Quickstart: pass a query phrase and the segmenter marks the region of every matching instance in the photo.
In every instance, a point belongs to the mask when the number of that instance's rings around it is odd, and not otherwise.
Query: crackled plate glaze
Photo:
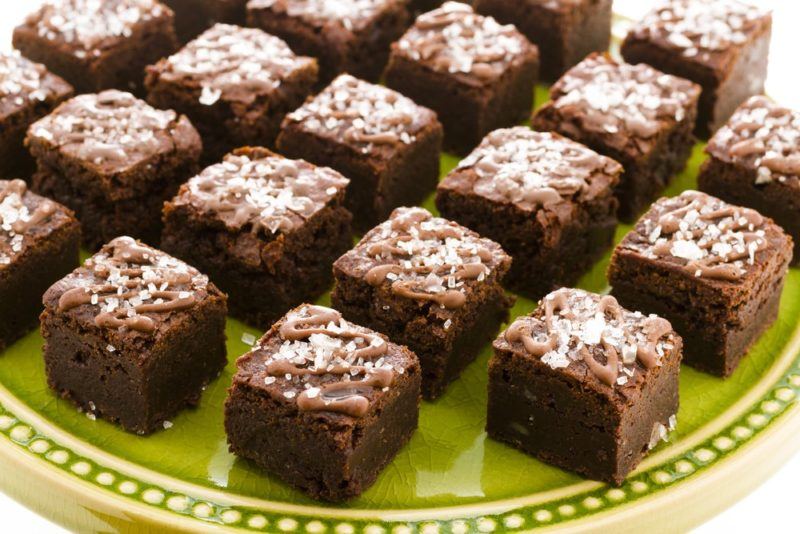
[[[39,333],[32,333],[0,354],[0,487],[35,510],[71,528],[106,532],[156,530],[208,531],[218,529],[269,532],[403,533],[418,532],[517,532],[538,528],[639,530],[651,527],[674,530],[695,525],[749,491],[800,446],[800,413],[794,403],[800,387],[800,269],[792,269],[787,279],[778,320],[753,348],[731,379],[723,380],[683,367],[677,430],[647,458],[622,487],[614,488],[569,474],[485,437],[487,347],[438,402],[422,404],[419,430],[369,490],[352,502],[336,506],[317,503],[227,452],[221,411],[237,357],[249,349],[241,340],[244,333],[261,334],[231,319],[227,326],[229,363],[222,376],[207,388],[198,409],[185,411],[174,419],[172,427],[147,438],[130,435],[105,422],[92,420],[52,393],[46,385]],[[702,145],[697,145],[687,168],[666,191],[669,196],[694,187],[698,167],[703,160]],[[608,255],[579,282],[579,287],[604,292]],[[530,312],[536,304],[519,298],[511,317]],[[443,175],[457,163],[457,158],[443,156]],[[538,89],[537,104],[545,101],[546,91]],[[617,240],[630,228],[619,226]]]

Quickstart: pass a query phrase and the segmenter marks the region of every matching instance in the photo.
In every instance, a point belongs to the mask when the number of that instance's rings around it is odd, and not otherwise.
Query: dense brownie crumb
[[[435,187],[439,174],[442,127],[432,110],[416,105],[411,99],[384,87],[368,83],[348,75],[341,75],[327,88],[286,117],[277,143],[279,151],[284,154],[334,168],[351,180],[347,195],[347,205],[353,213],[357,229],[365,231],[384,219],[398,206],[420,203]]]
[[[344,320],[338,311],[318,306],[303,305],[289,312],[268,331],[250,352],[240,358],[225,407],[225,426],[231,451],[250,460],[314,498],[339,502],[356,496],[368,488],[387,464],[406,443],[417,426],[420,388],[420,369],[416,356],[405,347],[390,342],[382,335]]]
[[[445,148],[460,154],[467,153],[478,144],[484,135],[497,128],[516,124],[528,114],[533,104],[533,90],[538,74],[538,50],[512,25],[501,25],[492,18],[477,14],[466,3],[446,2],[442,7],[419,16],[413,26],[392,47],[392,54],[385,74],[386,84],[436,112],[445,129]]]
[[[659,193],[685,165],[694,142],[692,132],[695,123],[700,87],[686,80],[660,72],[646,65],[631,65],[617,62],[605,54],[592,54],[565,74],[550,90],[551,101],[544,105],[532,118],[534,128],[541,131],[557,131],[621,163],[626,170],[615,192],[620,202],[619,215],[623,221],[632,221]]]
[[[435,203],[442,215],[456,221],[497,242],[513,257],[513,263],[507,279],[511,288],[533,298],[540,298],[554,288],[574,284],[578,278],[611,245],[617,222],[616,215],[617,201],[612,194],[623,168],[618,163],[558,134],[535,132],[523,126],[493,132],[439,184]]]
[[[698,111],[697,133],[704,138],[724,123],[738,105],[752,95],[763,93],[766,76],[771,32],[771,14],[764,9],[736,0],[672,0],[660,4],[632,28],[621,47],[621,52],[626,61],[647,63],[662,71],[691,80],[701,85],[703,89]]]
[[[778,105],[764,96],[753,96],[740,107],[726,125],[716,132],[705,149],[710,156],[702,166],[698,180],[699,189],[729,202],[750,207],[772,218],[792,236],[794,243],[794,263],[800,261],[800,151],[800,113]]]
[[[332,304],[350,320],[370,327],[409,347],[420,359],[423,371],[423,395],[431,400],[440,396],[448,384],[475,358],[483,344],[493,338],[501,322],[506,319],[513,299],[506,297],[500,285],[511,264],[511,259],[498,244],[450,221],[434,217],[423,208],[398,208],[389,219],[366,234],[357,246],[334,263],[335,286],[331,295]]]
[[[192,41],[177,53],[149,67],[145,83],[148,93],[147,101],[158,107],[186,114],[203,137],[204,161],[211,163],[216,162],[233,149],[249,145],[262,145],[273,146],[285,114],[299,107],[310,93],[317,79],[318,68],[315,59],[295,55],[284,41],[257,29],[217,24]]]
[[[0,52],[0,177],[28,179],[33,172],[34,162],[23,146],[26,129],[35,121],[51,112],[59,103],[72,96],[73,88],[61,78],[51,73],[42,65],[30,61],[15,52]]]
[[[628,308],[659,314],[670,321],[686,342],[685,363],[724,377],[730,375],[749,348],[775,319],[788,266],[792,256],[792,239],[769,219],[753,210],[731,205],[701,192],[687,191],[677,197],[658,200],[617,247],[612,258],[608,275],[615,296]]]
[[[494,343],[495,354],[489,365],[489,398],[487,432],[491,437],[508,443],[545,461],[588,477],[619,485],[647,452],[675,427],[678,407],[678,381],[682,351],[682,339],[664,318],[626,310],[611,296],[602,296],[575,289],[562,288],[548,295],[531,315],[517,318]]]
[[[13,45],[27,57],[42,64],[71,83],[79,93],[114,88],[130,90],[137,94],[141,93],[145,66],[177,50],[172,11],[156,0],[63,0],[59,2],[48,2],[37,11],[26,18],[25,22],[14,30]]]
[[[122,234],[130,234],[151,243],[158,244],[161,228],[160,214],[163,202],[173,196],[182,182],[196,172],[202,141],[187,118],[172,111],[155,109],[128,93],[109,90],[96,94],[81,95],[62,104],[51,114],[33,124],[28,131],[26,143],[37,162],[37,170],[32,179],[32,189],[59,201],[75,211],[82,225],[84,244],[95,251],[105,241]]]
[[[175,19],[175,30],[180,43],[186,43],[216,23],[226,23],[244,26],[247,0],[162,0],[164,4],[174,11]]]
[[[49,286],[72,270],[78,263],[78,252],[80,240],[80,226],[70,211],[55,202],[31,193],[23,180],[0,180],[0,351],[24,334],[36,324],[41,308],[41,296]]]
[[[334,170],[315,166],[302,160],[290,160],[262,148],[243,148],[229,155],[220,163],[209,167],[182,187],[177,196],[165,206],[163,248],[202,270],[229,295],[232,314],[262,328],[267,328],[290,308],[319,296],[332,282],[331,266],[334,260],[351,246],[350,215],[342,206],[348,180]]]
[[[125,430],[142,434],[153,432],[185,406],[197,403],[204,387],[220,373],[226,362],[225,333],[226,297],[197,270],[178,260],[128,237],[119,237],[109,243],[77,269],[52,286],[43,297],[45,309],[41,317],[45,364],[49,385],[62,396],[70,399],[87,412],[120,424]]]

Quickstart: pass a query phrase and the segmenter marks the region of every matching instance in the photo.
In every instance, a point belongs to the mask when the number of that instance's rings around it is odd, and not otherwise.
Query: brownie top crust
[[[0,272],[29,247],[40,237],[48,234],[59,227],[73,219],[71,215],[61,206],[50,200],[30,192],[24,181],[17,179],[12,180],[0,180]]]
[[[217,295],[218,291],[205,276],[192,267],[181,261],[131,238],[122,236],[112,240],[80,267],[48,289],[43,298],[45,306],[54,308],[59,314],[66,314],[83,327],[136,332],[146,335],[152,335],[167,328],[171,317],[180,313],[190,311],[211,294]]]
[[[261,338],[250,352],[238,360],[235,382],[245,382],[265,390],[284,403],[294,405],[302,412],[332,412],[353,418],[363,417],[379,397],[389,391],[410,368],[417,365],[415,356],[408,349],[391,343],[383,335],[344,320],[338,311],[326,307],[304,304],[290,311]]]
[[[18,51],[11,52],[0,52],[0,119],[4,119],[13,113],[30,104],[36,104],[49,100],[57,100],[71,93],[73,88],[64,80],[48,71],[45,66],[31,61],[21,56]]]
[[[622,166],[614,160],[598,154],[585,146],[553,132],[538,132],[522,126],[492,131],[471,154],[459,164],[455,171],[442,181],[440,188],[451,188],[476,194],[498,203],[513,203],[522,210],[532,211],[581,198],[590,198],[603,189],[608,190],[616,184],[622,171]]]
[[[398,297],[434,303],[448,309],[458,309],[466,303],[468,293],[476,286],[505,273],[510,266],[511,259],[498,244],[454,222],[434,216],[422,207],[394,209],[389,220],[379,225],[366,234],[356,247],[339,259],[335,264],[341,267],[350,266],[348,270],[372,286],[388,286],[392,294]]]
[[[298,109],[287,115],[283,127],[293,122],[304,131],[351,146],[361,154],[391,153],[400,146],[413,144],[416,140],[416,135],[436,121],[436,113],[416,104],[410,99],[393,90],[357,79],[350,75],[344,74],[336,78],[329,86]]]
[[[293,18],[298,18],[313,26],[320,27],[330,25],[340,26],[349,31],[356,31],[362,29],[385,9],[390,6],[398,4],[401,0],[249,0],[247,9],[268,9],[277,13],[282,13]]]
[[[312,68],[316,70],[316,60],[309,57],[296,56],[284,41],[259,29],[241,27],[225,24],[216,24],[189,43],[177,53],[160,61],[156,66],[149,69],[157,74],[164,81],[181,84],[199,90],[199,104],[211,106],[221,99],[228,101],[250,104],[259,96],[271,94],[280,87],[282,82],[297,72]]]
[[[394,53],[401,54],[431,70],[454,75],[466,83],[481,85],[495,80],[502,76],[509,65],[516,63],[533,54],[538,57],[538,50],[512,25],[501,25],[493,18],[476,14],[471,6],[463,3],[450,1],[445,3],[439,8],[419,16],[411,28],[393,47]]]
[[[498,350],[509,350],[538,360],[555,370],[585,382],[598,381],[611,388],[639,388],[650,370],[663,364],[671,358],[680,357],[682,340],[674,331],[669,321],[655,315],[644,315],[640,312],[632,312],[622,307],[613,296],[596,294],[577,289],[561,288],[544,297],[535,311],[529,315],[518,318],[498,337],[493,346]]]
[[[789,238],[770,220],[754,210],[729,204],[707,194],[695,191],[686,191],[677,197],[661,199],[657,201],[619,245],[619,249],[632,251],[644,257],[673,265],[681,269],[691,276],[734,284],[741,283],[755,266],[776,253],[780,242],[784,245]]]
[[[605,143],[620,150],[630,148],[644,153],[648,152],[658,134],[668,129],[685,118],[696,104],[700,94],[700,87],[688,80],[663,73],[645,64],[632,65],[615,61],[606,54],[593,53],[569,71],[550,88],[552,104],[566,120],[578,122],[582,128],[602,136]]]
[[[123,39],[127,39],[143,24],[167,16],[172,17],[172,13],[166,6],[155,0],[59,0],[49,2],[27,17],[24,23],[44,39],[62,45],[79,59],[92,59],[103,53],[104,49]]]
[[[718,130],[708,143],[706,152],[723,161],[740,165],[756,172],[755,184],[763,184],[776,181],[800,188],[800,113],[778,105],[765,96],[753,96],[739,107],[725,126]]]
[[[179,193],[172,203],[176,206],[189,205],[203,215],[220,221],[229,229],[237,231],[247,228],[253,233],[277,234],[289,232],[297,228],[336,197],[342,197],[349,181],[336,171],[326,167],[318,167],[303,160],[286,159],[266,149],[242,149],[226,156],[222,162],[209,167],[183,185]]]
[[[169,154],[182,147],[189,147],[197,142],[197,133],[187,118],[169,110],[159,110],[128,93],[115,90],[108,90],[95,94],[86,94],[75,97],[61,104],[54,112],[31,125],[28,132],[28,141],[38,142],[104,174],[124,171],[158,156]]]
[[[650,12],[631,29],[630,38],[654,42],[664,49],[672,50],[691,61],[712,66],[724,61],[750,40],[748,36],[771,22],[771,16],[768,11],[736,0],[670,0],[664,2]]]

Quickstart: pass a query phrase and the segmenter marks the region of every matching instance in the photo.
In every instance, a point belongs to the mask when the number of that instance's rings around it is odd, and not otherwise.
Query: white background
[[[793,460],[784,466],[777,474],[747,497],[695,531],[702,534],[712,534],[721,533],[783,530],[789,532],[797,529],[798,490],[800,485],[800,455],[796,455]],[[800,109],[800,79],[797,75],[797,56],[800,43],[797,24],[800,20],[800,3],[792,0],[751,0],[752,2],[768,6],[774,10],[774,24],[767,91],[778,101],[796,109]],[[66,532],[0,493],[0,516],[2,520],[1,532],[48,534]],[[39,4],[39,0],[14,2],[5,0],[0,7],[0,48],[9,48],[12,27]],[[653,2],[649,0],[615,0],[615,10],[635,18],[641,15]]]

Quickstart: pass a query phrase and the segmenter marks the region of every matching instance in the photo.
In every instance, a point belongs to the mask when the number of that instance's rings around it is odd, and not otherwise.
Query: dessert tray
[[[681,371],[679,424],[666,443],[660,444],[618,488],[582,478],[546,464],[501,443],[487,439],[485,431],[488,346],[436,403],[422,402],[418,431],[367,492],[346,504],[326,505],[315,501],[229,453],[223,423],[223,406],[237,357],[249,350],[248,342],[263,333],[230,318],[227,324],[228,365],[220,377],[209,385],[196,409],[182,411],[164,430],[142,438],[79,411],[68,401],[58,398],[47,386],[39,332],[32,332],[0,354],[0,487],[15,499],[68,528],[84,531],[142,531],[146,530],[363,533],[516,532],[542,529],[638,531],[648,528],[679,530],[696,525],[735,501],[767,477],[800,447],[800,411],[795,402],[800,390],[800,267],[788,273],[778,319],[754,346],[733,376],[724,380],[684,366]],[[696,187],[696,175],[704,156],[702,144],[697,144],[687,167],[665,192],[670,196]],[[605,274],[611,249],[576,286],[601,293],[608,289]],[[536,303],[519,297],[510,317],[531,313]],[[442,177],[458,163],[456,156],[442,157]],[[632,227],[620,224],[615,237],[618,242]],[[542,86],[535,97],[538,106],[548,98]],[[436,213],[431,197],[422,205]],[[318,303],[328,304],[327,294]]]

